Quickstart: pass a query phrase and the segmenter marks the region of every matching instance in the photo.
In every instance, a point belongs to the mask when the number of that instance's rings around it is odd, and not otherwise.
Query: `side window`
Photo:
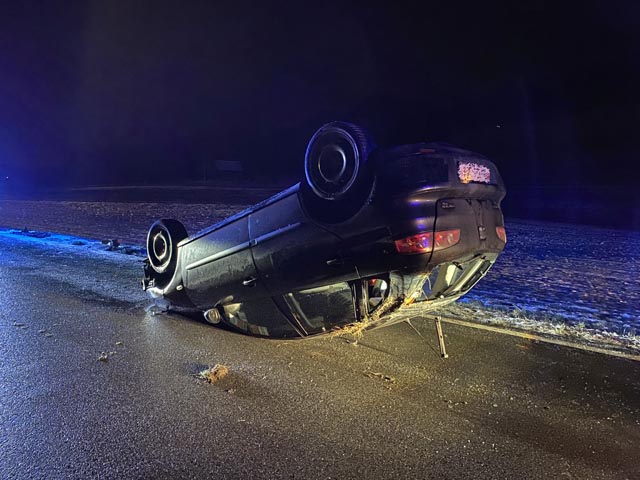
[[[387,275],[385,278],[371,278],[364,280],[366,287],[367,295],[366,293],[368,312],[371,314],[380,306],[389,293],[389,279]]]
[[[309,334],[320,333],[328,331],[337,326],[355,321],[355,313],[352,289],[348,283],[344,282],[290,293],[285,295],[285,299],[296,315],[305,331]]]
[[[298,332],[292,325],[287,318],[277,307],[271,298],[263,298],[240,303],[232,304],[224,306],[224,321],[230,325],[243,332],[260,336],[280,338],[293,338],[301,336]]]

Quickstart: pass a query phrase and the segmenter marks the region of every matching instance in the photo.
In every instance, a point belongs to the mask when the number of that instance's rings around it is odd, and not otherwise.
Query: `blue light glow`
[[[430,222],[428,217],[424,217],[422,218],[416,218],[414,221],[414,225],[417,230],[422,232],[423,231],[431,230],[431,222]]]

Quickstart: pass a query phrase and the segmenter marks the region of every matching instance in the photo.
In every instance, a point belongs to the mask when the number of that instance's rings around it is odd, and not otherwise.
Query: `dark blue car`
[[[484,276],[505,246],[506,236],[500,204],[506,192],[496,166],[481,155],[443,143],[422,143],[385,149],[376,147],[366,130],[346,122],[335,122],[322,126],[309,141],[304,161],[305,178],[298,184],[254,206],[191,236],[177,220],[159,220],[150,227],[147,240],[148,257],[142,286],[154,297],[162,297],[179,309],[202,311],[210,323],[222,323],[242,332],[259,336],[287,338],[327,333],[353,323],[372,328],[401,321],[420,304],[421,311],[455,301]]]

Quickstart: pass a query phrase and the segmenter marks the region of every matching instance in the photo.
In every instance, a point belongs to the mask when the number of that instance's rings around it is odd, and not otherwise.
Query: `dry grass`
[[[365,331],[371,322],[368,318],[364,320],[359,322],[355,322],[335,329],[329,333],[329,338],[343,337],[341,336],[349,335],[353,337],[357,340],[361,339],[363,336]]]
[[[208,383],[215,383],[224,378],[228,375],[230,371],[228,367],[219,363],[214,366],[206,369],[194,375],[196,376],[194,377],[204,380]]]
[[[372,315],[366,317],[361,321],[354,322],[335,329],[329,333],[329,338],[334,338],[349,335],[353,337],[357,341],[363,337],[365,331],[379,320],[383,316],[394,311],[403,306],[404,298],[402,297],[392,297],[386,299],[376,310]]]

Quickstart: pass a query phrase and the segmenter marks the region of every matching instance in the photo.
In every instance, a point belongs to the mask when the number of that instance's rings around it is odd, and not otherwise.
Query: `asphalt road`
[[[173,314],[151,316],[144,308],[148,303],[139,288],[140,259],[113,253],[86,253],[87,246],[53,245],[0,235],[0,478],[451,478],[568,478],[640,478],[640,363],[452,325],[444,325],[450,358],[440,359],[431,323],[416,324],[428,342],[404,324],[368,333],[357,346],[340,339],[316,339],[286,342],[246,337]],[[207,384],[192,375],[216,363],[227,365],[231,374],[216,384]],[[109,360],[98,361],[103,351]]]

